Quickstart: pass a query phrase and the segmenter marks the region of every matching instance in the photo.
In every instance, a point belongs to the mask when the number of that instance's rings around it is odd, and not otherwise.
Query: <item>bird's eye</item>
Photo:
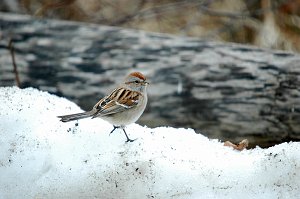
[[[140,82],[137,80],[133,82],[137,83],[135,84],[138,84]]]

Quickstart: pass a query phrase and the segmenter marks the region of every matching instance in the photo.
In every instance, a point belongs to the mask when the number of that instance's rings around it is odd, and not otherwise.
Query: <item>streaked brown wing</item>
[[[94,107],[97,111],[93,117],[96,117],[102,115],[108,115],[124,111],[131,108],[136,106],[137,105],[139,100],[140,94],[139,92],[131,91],[124,88],[117,88],[109,95],[105,97],[97,103]]]

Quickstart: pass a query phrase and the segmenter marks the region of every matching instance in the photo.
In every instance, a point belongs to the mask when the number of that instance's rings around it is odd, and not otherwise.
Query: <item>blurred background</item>
[[[286,141],[300,141],[300,101],[300,72],[299,67],[300,35],[300,0],[0,0],[0,11],[5,13],[0,16],[0,86],[11,86],[18,85],[22,88],[32,87],[65,97],[87,110],[116,85],[115,79],[120,79],[132,69],[146,73],[152,83],[149,92],[149,102],[145,112],[137,123],[150,127],[165,126],[192,128],[210,138],[216,138],[224,141],[229,140],[237,142],[244,138],[249,139],[251,147],[259,146],[267,147]],[[11,40],[15,47],[16,64],[11,61],[14,55],[9,44]],[[221,42],[227,42],[254,45],[266,50],[249,46],[235,45]],[[134,29],[150,32],[166,33],[171,35],[142,33]],[[27,14],[36,18],[12,15],[6,13]],[[35,20],[39,18],[46,19],[57,19],[59,21]],[[14,75],[18,74],[15,66],[19,68],[20,80]],[[85,23],[70,23],[62,20],[76,21]],[[268,49],[284,50],[288,52],[276,51],[269,51]],[[115,26],[120,28],[105,27],[101,25]],[[182,37],[172,37],[171,34]],[[87,23],[97,24],[93,26]]]
[[[298,52],[300,51],[300,0],[2,0],[0,3],[0,11],[7,12],[22,13],[42,17],[95,23],[104,25],[117,26],[128,28],[140,29],[148,31],[167,33],[184,36],[188,36],[197,37],[208,40],[223,41],[256,45],[262,47]]]

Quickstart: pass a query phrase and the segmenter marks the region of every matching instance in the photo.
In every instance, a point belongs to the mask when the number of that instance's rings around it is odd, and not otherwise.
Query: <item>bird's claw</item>
[[[117,128],[120,128],[117,126],[113,126],[114,127],[113,130],[109,133],[109,137]]]
[[[131,142],[133,142],[138,139],[129,139],[129,138],[124,142],[126,143]]]
[[[130,139],[127,134],[123,126],[122,128],[124,133],[127,139],[125,142],[126,143],[131,142],[133,142],[137,139]],[[112,126],[114,127],[113,130],[108,134],[110,135],[117,129],[122,127],[118,126]]]

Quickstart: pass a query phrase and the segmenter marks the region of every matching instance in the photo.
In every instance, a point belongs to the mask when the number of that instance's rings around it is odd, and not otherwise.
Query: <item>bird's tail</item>
[[[81,113],[67,115],[59,116],[57,117],[62,119],[60,121],[64,122],[68,122],[70,121],[82,119],[93,116],[94,114],[94,112],[92,111],[89,111]]]

